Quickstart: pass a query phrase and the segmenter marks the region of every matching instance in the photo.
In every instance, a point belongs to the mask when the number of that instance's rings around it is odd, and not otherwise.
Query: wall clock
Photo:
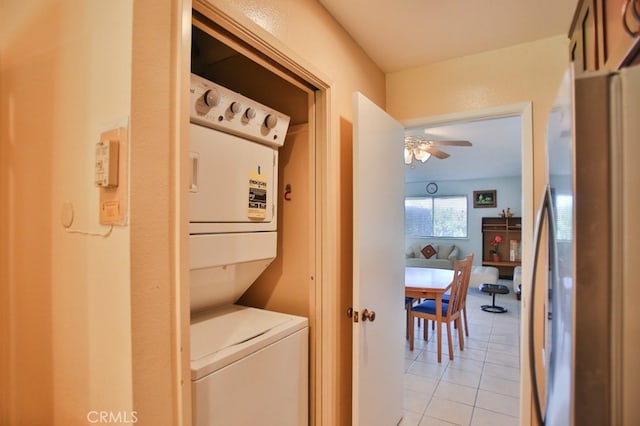
[[[437,192],[438,188],[437,184],[433,182],[427,184],[426,189],[427,193],[431,194],[435,194]]]

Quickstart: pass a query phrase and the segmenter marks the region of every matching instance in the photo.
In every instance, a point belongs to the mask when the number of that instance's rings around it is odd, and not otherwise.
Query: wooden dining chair
[[[438,317],[437,310],[437,301],[432,299],[427,300],[417,305],[412,306],[409,324],[409,342],[410,350],[413,350],[414,342],[414,330],[415,318],[421,318],[425,319],[424,334],[424,340],[428,340],[428,331],[427,320],[435,321],[437,328],[438,362],[441,362],[441,346],[442,322],[446,322],[449,354],[449,359],[453,360],[453,348],[451,328],[452,321],[457,326],[460,349],[464,350],[464,340],[462,334],[462,327],[460,315],[462,303],[463,269],[468,261],[463,260],[454,262],[454,268],[450,294],[449,303],[441,303],[442,315]]]
[[[472,269],[474,253],[471,253],[464,258],[465,264],[463,270],[463,283],[460,294],[462,298],[461,303],[461,309],[465,335],[468,337],[469,335],[469,330],[468,326],[467,317],[466,302],[470,279]],[[443,297],[443,303],[449,303],[450,294],[444,294]]]
[[[404,300],[405,305],[406,315],[406,337],[408,340],[409,336],[409,327],[410,327],[409,323],[411,319],[411,309],[416,300],[416,299],[409,297],[405,297],[405,302]]]
[[[462,299],[461,303],[462,316],[465,334],[467,336],[469,336],[469,332],[467,319],[466,302],[472,268],[472,264],[474,255],[471,253],[465,257],[464,261],[466,262],[463,272],[463,286],[461,290]],[[443,294],[442,299],[443,303],[449,303],[450,294]],[[432,322],[432,329],[435,329],[435,322]]]

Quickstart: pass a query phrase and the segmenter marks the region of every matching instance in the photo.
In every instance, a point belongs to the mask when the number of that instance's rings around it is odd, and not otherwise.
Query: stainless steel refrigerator
[[[530,292],[529,326],[531,374],[533,393],[534,424],[559,425],[640,425],[640,200],[640,67],[636,66],[613,73],[593,73],[574,77],[571,67],[565,74],[548,122],[548,178],[546,190],[538,208],[534,239],[534,264]]]

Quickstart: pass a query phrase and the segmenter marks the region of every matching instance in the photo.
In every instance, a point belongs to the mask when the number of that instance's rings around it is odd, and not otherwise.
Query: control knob
[[[269,114],[265,117],[264,124],[267,129],[274,129],[278,122],[278,118],[275,116],[271,114]]]
[[[242,104],[234,101],[230,104],[229,109],[233,114],[237,114],[241,112],[242,110]]]
[[[208,106],[212,108],[216,106],[220,103],[221,97],[217,90],[215,89],[210,89],[205,92],[205,93],[203,97],[204,99],[204,103]]]
[[[251,119],[255,118],[256,114],[256,110],[254,108],[248,107],[244,114],[244,115],[247,120],[251,120]]]

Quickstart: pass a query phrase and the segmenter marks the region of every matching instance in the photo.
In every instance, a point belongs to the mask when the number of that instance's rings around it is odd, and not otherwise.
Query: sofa
[[[453,269],[454,265],[454,261],[458,259],[459,254],[459,250],[454,244],[443,244],[424,242],[414,242],[407,247],[405,255],[406,259],[406,266],[413,267],[425,267],[443,269]]]

